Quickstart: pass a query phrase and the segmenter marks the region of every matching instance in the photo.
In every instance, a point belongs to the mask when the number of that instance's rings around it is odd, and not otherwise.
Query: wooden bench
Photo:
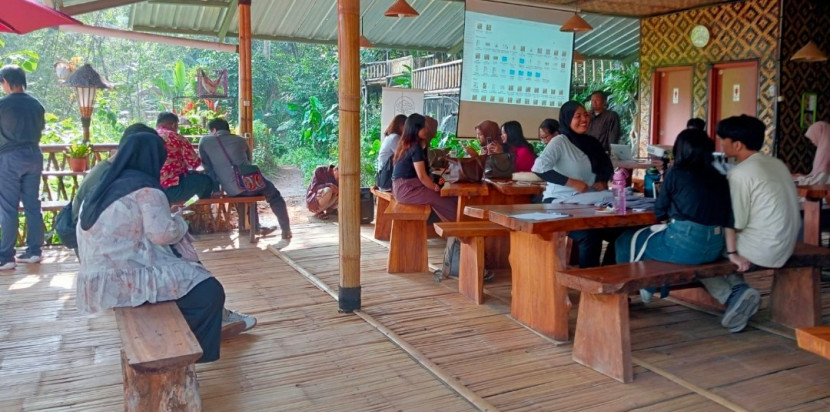
[[[830,359],[830,326],[815,326],[817,327],[803,328],[796,328],[796,338],[799,347],[810,352],[814,353],[827,359]]]
[[[391,236],[392,222],[391,218],[385,215],[386,210],[391,202],[395,199],[391,191],[381,191],[377,186],[373,186],[370,190],[372,194],[376,197],[377,201],[375,209],[374,238],[378,240],[389,240]]]
[[[445,238],[458,237],[461,243],[458,288],[460,293],[472,300],[477,304],[482,304],[484,297],[485,247],[485,238],[499,236],[509,236],[509,230],[503,226],[489,221],[464,221],[460,222],[442,222],[434,224],[436,233]]]
[[[129,412],[134,411],[201,411],[201,402],[196,379],[195,363],[202,355],[202,350],[175,302],[165,302],[154,304],[147,304],[137,307],[115,308],[115,313],[123,348],[121,352],[124,390],[125,410]]]
[[[723,276],[736,272],[734,265],[727,260],[703,265],[684,265],[653,261],[643,261],[584,269],[567,269],[556,273],[557,283],[581,292],[574,342],[573,359],[608,376],[625,383],[633,381],[629,321],[628,295],[647,287],[690,284],[703,278]],[[774,270],[773,283],[770,298],[770,307],[773,320],[790,327],[810,327],[820,323],[821,310],[819,276],[821,267],[830,266],[830,249],[804,244],[798,244],[794,253],[782,269],[754,268],[750,271]]]
[[[388,273],[428,272],[427,227],[426,222],[430,215],[432,208],[428,205],[417,205],[400,203],[393,199],[383,213],[384,218],[391,220],[390,245],[388,259]]]
[[[226,206],[230,204],[234,204],[236,208],[238,217],[238,226],[240,234],[249,229],[249,240],[252,244],[256,242],[256,232],[258,225],[257,203],[266,200],[264,196],[233,197],[223,196],[200,199],[192,205],[195,206],[204,206],[215,205]],[[220,215],[222,214],[229,215],[229,210],[219,210]]]

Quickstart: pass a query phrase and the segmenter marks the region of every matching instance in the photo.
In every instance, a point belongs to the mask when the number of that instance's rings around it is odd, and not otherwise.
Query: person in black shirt
[[[624,232],[616,241],[616,255],[618,263],[649,259],[682,264],[701,264],[713,261],[720,257],[725,244],[723,229],[734,225],[728,182],[712,165],[714,144],[702,130],[686,129],[678,135],[673,148],[675,159],[673,167],[667,172],[655,205],[655,213],[658,220],[667,221],[666,225]],[[651,291],[643,290],[640,295],[647,304],[651,297]]]
[[[26,73],[17,65],[7,65],[0,68],[0,81],[7,96],[0,98],[0,230],[2,234],[0,241],[0,270],[10,270],[16,267],[17,262],[30,263],[39,263],[44,235],[39,188],[43,165],[43,156],[39,148],[39,144],[45,124],[45,110],[39,101],[26,92]],[[26,239],[27,249],[15,258],[15,246],[18,230],[18,205],[22,202],[26,219],[27,233]]]
[[[406,204],[429,204],[438,215],[442,221],[456,221],[457,197],[441,197],[440,192],[440,186],[432,181],[429,172],[429,167],[426,150],[427,144],[436,134],[438,125],[436,120],[416,113],[409,116],[404,124],[404,130],[394,155],[394,164],[392,176],[393,182],[393,194],[398,202]]]

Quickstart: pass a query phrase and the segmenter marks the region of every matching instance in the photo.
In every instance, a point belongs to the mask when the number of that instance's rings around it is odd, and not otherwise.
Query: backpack
[[[78,246],[76,236],[76,226],[77,222],[73,222],[72,217],[72,203],[71,201],[59,211],[55,218],[54,229],[61,241],[63,245],[69,248],[76,249]]]
[[[453,277],[457,278],[459,276],[460,254],[461,241],[456,237],[449,237],[445,249],[442,267],[442,269],[434,271],[435,281],[438,282],[449,277]]]
[[[392,189],[393,156],[390,156],[377,173],[375,178],[376,182],[376,186],[383,191],[391,191]]]

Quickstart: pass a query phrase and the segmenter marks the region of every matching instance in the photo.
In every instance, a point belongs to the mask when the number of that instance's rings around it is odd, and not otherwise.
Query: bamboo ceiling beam
[[[361,309],[360,263],[360,126],[360,106],[361,90],[359,45],[360,27],[360,0],[337,0],[338,9],[339,95],[339,201],[339,244],[340,276],[338,296],[339,309],[343,312],[351,312]]]
[[[59,10],[64,13],[72,16],[111,8],[138,3],[146,0],[99,0],[95,1],[62,7]]]
[[[219,42],[224,42],[228,32],[232,19],[234,15],[234,11],[238,8],[238,0],[232,0],[228,5],[227,9],[218,33],[217,35]]]
[[[159,43],[179,46],[196,48],[233,53],[237,53],[237,46],[233,44],[220,43],[169,36],[108,28],[85,25],[62,25],[58,27],[63,31],[86,34],[97,35],[108,37],[121,38],[138,41]]]

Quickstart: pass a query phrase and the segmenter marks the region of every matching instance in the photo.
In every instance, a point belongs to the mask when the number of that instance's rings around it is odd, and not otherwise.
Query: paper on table
[[[511,216],[518,219],[531,220],[552,220],[571,216],[567,214],[555,212],[548,213],[542,212],[530,212],[528,213],[515,214]]]

